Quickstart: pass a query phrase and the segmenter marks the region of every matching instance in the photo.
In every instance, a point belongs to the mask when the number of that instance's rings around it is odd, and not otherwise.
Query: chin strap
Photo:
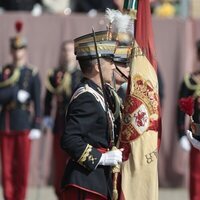
[[[128,81],[128,77],[115,65],[117,72],[127,81]]]

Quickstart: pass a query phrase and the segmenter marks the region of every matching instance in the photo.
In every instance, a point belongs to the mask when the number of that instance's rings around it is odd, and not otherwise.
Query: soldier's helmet
[[[75,49],[75,53],[77,60],[81,60],[92,59],[97,57],[95,46],[93,33],[89,33],[89,34],[84,35],[75,39],[74,40]],[[109,34],[107,30],[103,31],[95,32],[95,36],[97,49],[98,55],[100,57],[104,57],[113,58],[116,47],[116,43],[117,44],[115,40],[112,40],[112,38]]]
[[[131,53],[132,49],[133,35],[133,31],[134,29],[133,24],[133,20],[130,15],[121,13],[120,11],[116,10],[107,9],[106,12],[105,17],[109,22],[109,26],[113,28],[109,28],[112,32],[112,38],[117,41],[117,47],[115,50],[113,59],[115,62],[124,63],[128,63],[130,59],[129,60]]]
[[[15,28],[16,34],[15,36],[10,38],[10,48],[12,49],[16,49],[14,50],[18,49],[25,48],[27,47],[27,40],[21,33],[23,28],[23,24],[22,21],[16,21],[15,24]]]

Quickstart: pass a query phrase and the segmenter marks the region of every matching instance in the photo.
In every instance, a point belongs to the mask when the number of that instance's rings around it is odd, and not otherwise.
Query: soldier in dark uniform
[[[0,73],[0,105],[2,109],[0,113],[0,146],[2,169],[2,182],[4,197],[7,200],[25,200],[25,196],[26,192],[29,164],[30,149],[31,139],[35,139],[39,138],[41,134],[40,129],[41,114],[40,107],[40,81],[37,69],[28,64],[27,61],[26,49],[27,45],[26,39],[18,33],[16,37],[11,38],[10,44],[10,48],[12,59],[12,63],[9,64],[2,67]],[[34,108],[34,113],[30,114],[30,106],[33,102]],[[20,22],[16,22],[16,27],[21,27]]]
[[[190,198],[192,200],[200,199],[200,189],[199,191],[200,185],[200,178],[199,180],[200,174],[200,151],[193,147],[190,149],[190,147],[187,138],[185,134],[186,133],[185,126],[185,113],[183,113],[178,107],[177,119],[178,131],[181,145],[185,150],[190,150]],[[179,98],[191,96],[195,98],[194,106],[195,105],[193,118],[195,123],[200,123],[200,90],[199,92],[200,84],[200,72],[199,70],[185,76],[180,89]],[[200,60],[200,39],[196,44],[196,48],[197,58],[199,62]]]
[[[129,59],[131,51],[131,47],[129,46],[120,46],[117,48],[116,49],[114,57],[114,60],[116,68],[114,71],[114,77],[116,90],[118,94],[121,98],[123,101],[125,98],[127,86],[127,83],[129,75],[130,69],[130,59]]]
[[[114,56],[114,61],[116,69],[114,70],[113,79],[113,86],[121,98],[122,102],[125,99],[127,84],[130,68],[130,55],[132,50],[133,30],[134,32],[133,26],[133,22],[132,18],[128,15],[127,14],[123,14],[119,11],[107,9],[106,10],[105,18],[109,21],[108,29],[112,32],[113,39],[117,40],[118,45],[115,51]]]
[[[53,129],[54,136],[53,141],[53,158],[55,162],[54,173],[54,183],[55,191],[59,199],[61,190],[60,189],[61,179],[64,172],[64,168],[67,162],[68,158],[69,158],[65,152],[61,150],[60,145],[60,138],[64,130],[64,123],[66,110],[70,100],[72,93],[79,82],[81,77],[81,71],[77,68],[78,62],[77,64],[76,58],[74,54],[74,43],[71,41],[65,41],[61,46],[61,55],[60,60],[59,67],[49,71],[49,73],[46,82],[46,92],[44,106],[44,113],[45,117],[43,122],[44,127],[47,128]],[[54,124],[51,116],[52,112],[52,105],[54,99],[56,102],[56,111]]]
[[[127,87],[127,83],[129,75],[130,67],[129,68],[130,63],[130,59],[129,59],[131,51],[131,47],[129,46],[118,46],[115,51],[113,61],[114,61],[115,67],[113,74],[113,80],[112,87],[110,84],[106,84],[106,93],[110,109],[112,110],[114,117],[114,124],[115,130],[114,128],[115,136],[115,144],[117,144],[120,128],[122,114],[123,108],[123,103],[125,99]]]
[[[66,123],[65,130],[61,139],[61,146],[71,157],[66,167],[62,183],[63,191],[63,200],[76,200],[81,199],[102,200],[111,199],[112,193],[111,167],[121,162],[122,160],[122,153],[119,149],[110,151],[111,146],[110,144],[113,139],[113,135],[109,133],[113,130],[113,116],[104,99],[104,87],[101,83],[99,67],[97,62],[94,44],[92,34],[88,34],[79,38],[75,39],[75,53],[79,62],[84,77],[81,81],[73,95],[70,102],[65,120]],[[112,58],[116,45],[116,41],[108,40],[106,31],[102,32],[96,33],[97,47],[100,59],[103,81],[106,83],[111,82],[114,66]],[[112,130],[108,128],[112,126]]]

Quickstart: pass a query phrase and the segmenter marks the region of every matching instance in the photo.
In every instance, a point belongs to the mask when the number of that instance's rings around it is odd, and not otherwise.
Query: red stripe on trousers
[[[93,193],[86,191],[83,190],[76,187],[70,186],[71,187],[67,187],[62,193],[62,197],[61,200],[106,200],[105,198]]]

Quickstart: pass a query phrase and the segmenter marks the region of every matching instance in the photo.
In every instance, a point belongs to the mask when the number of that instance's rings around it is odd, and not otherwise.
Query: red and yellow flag
[[[158,83],[157,76],[157,66],[155,58],[153,35],[149,0],[139,0],[135,24],[135,40],[134,40],[130,74],[127,94],[125,102],[121,129],[120,142],[120,147],[124,147],[123,158],[124,160],[121,167],[121,189],[120,200],[158,200],[158,170],[157,172],[158,143],[159,121],[160,121],[159,108]]]

